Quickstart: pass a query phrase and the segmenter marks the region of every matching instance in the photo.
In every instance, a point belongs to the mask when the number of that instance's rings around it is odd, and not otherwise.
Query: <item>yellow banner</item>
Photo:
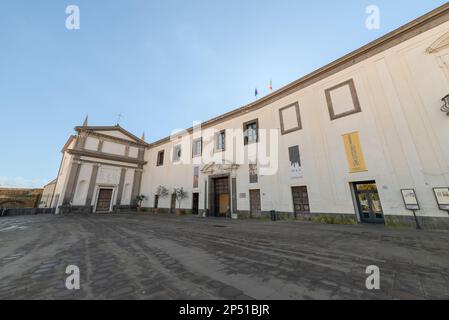
[[[368,171],[362,149],[358,132],[354,132],[349,134],[343,135],[344,144],[348,163],[350,172],[351,173],[361,172]]]

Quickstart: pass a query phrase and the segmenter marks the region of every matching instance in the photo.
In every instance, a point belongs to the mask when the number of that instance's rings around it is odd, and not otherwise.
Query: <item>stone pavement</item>
[[[321,225],[299,222],[236,221],[165,215],[133,214],[122,215],[38,216],[0,217],[0,299],[449,299],[449,232],[386,229],[382,226],[361,225],[357,226]],[[79,266],[81,275],[81,290],[73,291],[65,289],[66,268],[69,264]],[[381,290],[370,291],[365,288],[366,267],[370,265],[377,265],[381,272]]]

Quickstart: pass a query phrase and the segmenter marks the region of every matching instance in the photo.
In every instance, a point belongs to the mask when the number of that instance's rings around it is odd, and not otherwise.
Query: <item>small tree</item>
[[[159,185],[156,191],[156,195],[161,199],[167,198],[169,194],[169,190],[164,186],[160,185],[160,187]]]
[[[142,202],[147,199],[147,197],[143,195],[139,195],[137,196],[136,197],[137,204],[138,206],[139,211],[142,206]]]
[[[182,187],[180,188],[175,188],[174,191],[175,196],[178,203],[178,207],[180,210],[182,202],[182,201],[187,198],[188,198],[188,194]]]

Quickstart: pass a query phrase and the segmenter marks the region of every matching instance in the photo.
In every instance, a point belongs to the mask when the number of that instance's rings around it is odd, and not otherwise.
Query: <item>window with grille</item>
[[[249,166],[249,179],[250,183],[258,183],[258,175],[257,164],[250,163]]]

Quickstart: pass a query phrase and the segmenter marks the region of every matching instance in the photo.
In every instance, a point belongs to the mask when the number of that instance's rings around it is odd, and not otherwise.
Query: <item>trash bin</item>
[[[270,212],[271,216],[271,221],[277,221],[276,212],[275,210],[271,210]]]

